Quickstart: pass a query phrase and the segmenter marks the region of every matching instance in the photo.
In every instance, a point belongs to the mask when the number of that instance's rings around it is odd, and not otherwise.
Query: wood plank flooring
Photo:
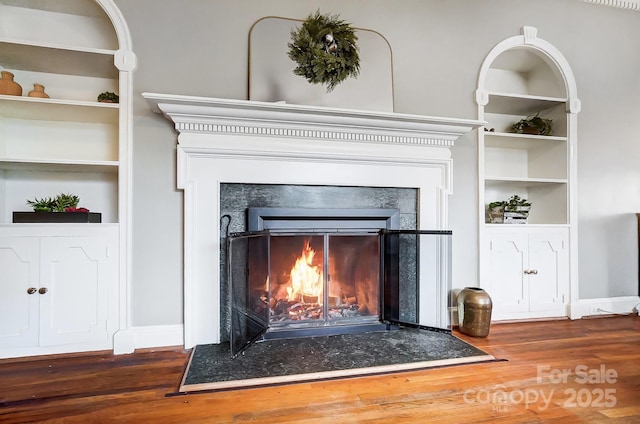
[[[626,316],[591,319],[503,324],[493,324],[489,337],[482,339],[456,335],[495,356],[509,361],[457,366],[368,377],[295,384],[275,387],[171,396],[177,389],[190,352],[177,348],[116,356],[106,353],[0,360],[0,423],[245,423],[555,423],[640,423],[640,316]]]

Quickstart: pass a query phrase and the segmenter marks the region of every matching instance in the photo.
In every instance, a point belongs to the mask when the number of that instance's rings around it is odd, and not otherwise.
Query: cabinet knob
[[[46,287],[42,287],[38,290],[39,294],[43,294],[47,293],[48,289]]]
[[[27,289],[27,293],[30,295],[31,295],[37,292],[37,289],[33,287],[31,287]]]
[[[534,275],[538,273],[539,272],[535,269],[531,270],[526,269],[528,270],[524,270],[524,273],[527,274],[534,274]]]

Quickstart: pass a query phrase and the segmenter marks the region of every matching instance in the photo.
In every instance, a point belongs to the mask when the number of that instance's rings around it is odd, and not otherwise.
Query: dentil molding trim
[[[612,7],[631,10],[640,11],[640,0],[581,0],[581,1],[594,4]]]
[[[213,133],[229,135],[278,137],[308,140],[323,140],[353,142],[420,145],[449,148],[463,134],[482,125],[481,121],[383,112],[378,112],[289,104],[278,102],[264,102],[187,96],[151,93],[142,93],[155,112],[163,114],[174,123],[178,133]]]

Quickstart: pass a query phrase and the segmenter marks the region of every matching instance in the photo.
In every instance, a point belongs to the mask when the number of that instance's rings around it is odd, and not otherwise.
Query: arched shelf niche
[[[520,35],[508,38],[495,45],[486,56],[480,68],[475,98],[478,105],[478,118],[486,122],[486,126],[478,132],[479,265],[480,284],[495,296],[495,319],[525,319],[568,315],[571,296],[577,296],[576,277],[576,211],[575,206],[577,119],[580,107],[574,75],[566,59],[556,47],[537,36],[537,28],[524,26]],[[525,219],[509,216],[496,217],[489,214],[489,203],[508,200],[513,194],[532,202],[531,211]],[[552,120],[552,133],[547,135],[515,133],[512,127],[518,121],[535,115]],[[534,259],[533,250],[545,245],[549,249],[547,257]]]
[[[16,82],[23,85],[23,95],[0,94],[0,120],[5,130],[0,141],[0,239],[15,250],[24,244],[29,255],[44,263],[56,253],[76,243],[91,253],[91,264],[100,263],[98,271],[76,279],[60,278],[54,273],[62,269],[83,269],[83,256],[66,255],[64,266],[47,267],[33,279],[44,288],[47,284],[50,295],[35,302],[21,286],[32,281],[5,281],[12,286],[10,303],[25,306],[8,311],[9,317],[0,316],[6,322],[15,321],[16,331],[7,331],[0,339],[0,357],[10,357],[112,349],[117,353],[131,352],[135,349],[130,318],[131,189],[132,85],[136,60],[129,31],[123,16],[113,0],[71,0],[60,2],[33,0],[1,0],[0,14],[9,25],[4,25],[0,34],[0,69],[14,74]],[[72,193],[80,197],[80,205],[100,214],[100,222],[76,224],[53,222],[26,222],[16,219],[13,212],[26,212],[24,199],[43,198],[58,193]],[[118,104],[98,102],[97,96],[104,91],[116,92],[119,96]],[[29,86],[37,84],[44,86],[49,97],[28,96]],[[53,327],[38,324],[50,315],[61,317]],[[50,281],[56,281],[57,287],[50,286]],[[27,328],[17,328],[28,322]]]
[[[488,103],[490,93],[510,93],[515,95],[551,97],[563,97],[567,99],[567,112],[576,114],[580,112],[580,102],[577,97],[577,90],[574,75],[568,62],[557,48],[548,42],[537,37],[537,28],[526,26],[522,28],[521,35],[508,38],[497,44],[487,55],[480,69],[476,94],[477,105],[484,106]],[[500,81],[501,77],[505,77],[507,81]]]

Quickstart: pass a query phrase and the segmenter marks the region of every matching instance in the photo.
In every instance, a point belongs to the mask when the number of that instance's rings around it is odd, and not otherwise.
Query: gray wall
[[[357,27],[376,30],[387,38],[393,50],[396,112],[467,118],[477,118],[477,107],[473,99],[479,68],[486,54],[499,41],[518,34],[523,25],[538,27],[538,36],[553,44],[565,55],[576,76],[582,111],[579,115],[579,275],[580,299],[638,295],[638,257],[635,213],[640,211],[640,130],[634,126],[640,118],[640,13],[568,0],[115,0],[130,28],[139,65],[134,75],[134,141],[132,321],[137,326],[182,323],[182,193],[175,188],[176,134],[168,120],[152,113],[140,94],[144,91],[238,99],[247,99],[247,63],[248,33],[253,22],[268,15],[302,19],[319,8],[322,13],[337,14]],[[450,226],[454,233],[454,287],[458,288],[477,283],[477,189],[476,140],[473,133],[460,138],[454,149],[454,192],[450,205]]]

